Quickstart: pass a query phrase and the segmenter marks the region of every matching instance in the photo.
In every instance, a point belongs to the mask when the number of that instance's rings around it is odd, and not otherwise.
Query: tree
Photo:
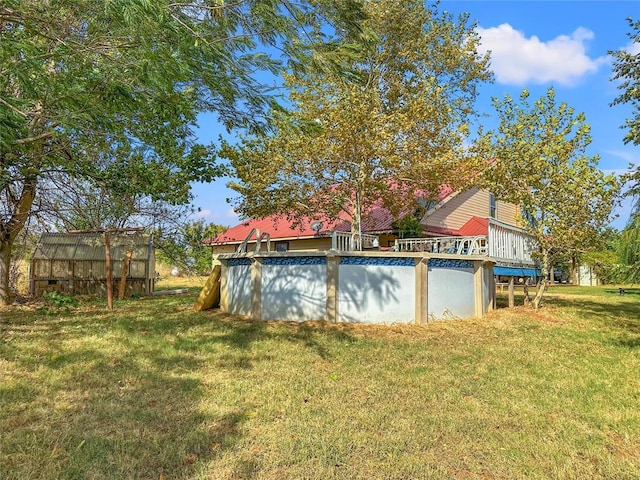
[[[548,279],[549,268],[554,262],[554,256],[570,255],[591,250],[601,231],[607,225],[619,191],[618,179],[612,175],[607,176],[597,168],[598,156],[587,157],[586,149],[591,140],[590,130],[583,113],[576,114],[565,102],[557,103],[554,89],[549,89],[546,95],[530,104],[528,91],[523,91],[518,103],[508,96],[501,100],[493,99],[500,122],[498,129],[488,133],[484,140],[490,143],[489,150],[495,160],[486,177],[486,186],[504,200],[521,206],[523,213],[522,219],[526,229],[537,241],[543,278],[538,287],[533,307],[538,308]]]
[[[347,66],[353,74],[348,79],[326,72],[306,72],[284,76],[292,109],[288,112],[272,112],[273,134],[244,137],[238,146],[228,146],[224,153],[230,160],[238,181],[229,185],[242,195],[235,207],[248,218],[279,214],[298,220],[304,217],[335,218],[341,215],[351,219],[353,233],[359,233],[362,220],[376,204],[381,204],[399,218],[438,195],[443,182],[455,187],[469,178],[471,169],[463,147],[469,123],[475,116],[473,108],[479,83],[492,79],[487,67],[488,57],[477,54],[478,38],[466,15],[454,20],[450,14],[438,12],[437,4],[426,8],[423,1],[379,0],[363,3],[367,17],[363,22],[363,37],[359,39],[357,55]],[[346,32],[343,42],[355,42]]]
[[[277,47],[297,68],[308,67],[318,58],[331,65],[336,51],[329,42],[322,47],[324,18],[332,18],[345,31],[358,19],[350,14],[357,9],[352,2],[306,2],[251,0],[227,3],[216,0],[189,0],[183,3],[166,0],[5,0],[0,7],[0,306],[11,301],[7,282],[13,243],[32,213],[32,206],[47,175],[61,173],[105,182],[113,194],[125,197],[133,192],[155,201],[181,204],[188,200],[190,181],[211,181],[218,173],[212,147],[196,144],[195,131],[197,114],[206,111],[215,112],[227,128],[260,129],[264,124],[264,110],[274,106],[273,99],[253,74],[257,71],[276,71],[279,63],[258,50],[264,46]],[[295,34],[308,25],[304,39]]]
[[[625,104],[630,104],[632,108],[632,117],[626,120],[625,125],[627,132],[624,138],[625,143],[632,143],[636,145],[640,145],[640,51],[634,52],[627,49],[621,49],[621,50],[610,52],[614,60],[613,64],[614,80],[620,80],[621,82],[617,88],[623,92],[613,100],[612,105]],[[640,44],[640,21],[633,21],[630,17],[627,20],[632,31],[628,35],[634,44]]]
[[[640,50],[636,49],[635,53],[626,49],[610,52],[614,59],[613,68],[614,75],[613,80],[622,80],[618,87],[622,92],[614,101],[612,105],[625,104],[630,104],[632,108],[632,117],[626,120],[625,125],[627,132],[624,138],[624,142],[640,146]],[[621,233],[620,240],[619,257],[622,266],[620,279],[623,281],[636,282],[640,280],[640,166],[632,167],[625,179],[629,182],[630,188],[625,195],[636,197],[636,207],[627,225]],[[636,47],[640,44],[640,22],[627,18],[631,31],[628,35]]]
[[[161,228],[155,231],[158,239],[156,246],[158,250],[158,259],[162,262],[180,267],[199,275],[204,275],[210,273],[212,265],[211,248],[203,245],[204,241],[225,232],[228,227],[211,223],[205,223],[204,219],[183,223],[179,228],[172,232]]]
[[[617,274],[618,280],[622,283],[636,283],[640,282],[640,200],[637,200],[629,221],[619,236],[618,251],[619,268]]]

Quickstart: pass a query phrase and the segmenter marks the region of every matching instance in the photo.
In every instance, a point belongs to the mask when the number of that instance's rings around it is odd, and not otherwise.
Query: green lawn
[[[27,306],[0,311],[0,479],[333,479],[640,478],[640,289],[628,289],[625,297],[613,288],[577,288],[551,287],[543,310],[501,309],[480,320],[436,322],[422,327],[371,327],[309,323],[250,322],[211,311],[197,314],[190,310],[197,293],[116,302],[116,313],[105,312],[103,303],[84,302],[67,313]]]

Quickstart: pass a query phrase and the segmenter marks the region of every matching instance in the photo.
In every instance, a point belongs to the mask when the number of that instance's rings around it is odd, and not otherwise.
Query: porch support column
[[[483,276],[484,272],[483,263],[485,262],[476,260],[477,261],[473,261],[474,271],[474,286],[475,308],[475,316],[480,317],[484,316],[484,299]]]

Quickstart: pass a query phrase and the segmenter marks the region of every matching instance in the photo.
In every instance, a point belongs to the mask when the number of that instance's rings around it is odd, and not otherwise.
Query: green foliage
[[[620,280],[624,282],[636,283],[640,283],[640,214],[636,212],[626,227],[620,234],[619,247],[618,251],[620,264],[621,264],[619,272]]]
[[[202,275],[210,273],[212,265],[211,249],[203,244],[204,241],[210,239],[227,230],[227,227],[211,223],[207,224],[202,219],[181,225],[175,233],[166,233],[161,230],[156,232],[157,259],[161,262],[166,264],[180,267],[190,272]]]
[[[614,80],[619,80],[618,89],[623,92],[613,101],[612,105],[623,104],[629,104],[632,108],[632,117],[626,120],[625,125],[627,132],[624,138],[625,143],[632,143],[640,146],[640,53],[632,53],[631,49],[621,49],[621,50],[610,52],[614,60],[613,65]],[[640,21],[635,21],[629,17],[627,20],[631,30],[628,34],[634,45],[640,44]]]
[[[362,35],[355,38],[344,32],[343,41],[358,43],[353,56],[344,62],[353,75],[347,79],[329,72],[305,71],[285,76],[292,107],[291,112],[272,111],[273,135],[245,137],[239,148],[228,146],[221,154],[229,158],[239,181],[229,185],[242,195],[236,206],[247,218],[278,214],[299,218],[304,216],[349,217],[354,231],[359,231],[362,218],[368,216],[378,201],[398,218],[412,210],[420,199],[427,201],[437,196],[443,182],[458,188],[462,179],[469,179],[464,145],[469,122],[475,115],[473,108],[479,83],[491,80],[487,56],[477,55],[478,37],[465,15],[455,19],[448,13],[438,11],[438,5],[391,0],[363,3],[367,17],[362,23]]]
[[[424,229],[424,225],[419,221],[421,220],[414,215],[406,215],[400,219],[392,224],[393,228],[397,230],[399,238],[418,238],[422,236]]]
[[[622,104],[630,105],[632,109],[630,118],[626,119],[625,123],[626,133],[624,137],[624,142],[640,146],[640,54],[637,47],[634,54],[632,49],[628,48],[610,52],[614,60],[613,65],[614,80],[619,80],[618,89],[623,92],[613,100],[612,106]],[[626,179],[630,184],[630,189],[628,195],[640,196],[640,166],[630,165],[630,171]],[[631,30],[628,34],[635,48],[640,45],[640,22],[627,18],[628,23]]]
[[[507,96],[503,100],[493,99],[500,121],[498,129],[488,133],[484,140],[489,143],[488,152],[495,159],[484,180],[491,191],[500,193],[503,200],[519,205],[529,214],[523,217],[527,231],[535,238],[539,246],[543,272],[547,272],[555,256],[575,255],[597,248],[597,240],[608,223],[619,192],[619,183],[615,175],[605,175],[598,167],[598,157],[586,156],[586,147],[591,142],[590,129],[583,113],[576,114],[565,102],[557,102],[554,90],[550,88],[546,95],[530,104],[528,91],[523,91],[518,102]]]
[[[66,314],[70,313],[71,309],[79,306],[79,302],[74,298],[55,291],[50,292],[45,292],[43,296],[46,305],[40,309],[41,312],[48,315],[57,314]]]
[[[274,73],[286,65],[263,52],[274,48],[296,69],[323,60],[328,68],[337,66],[340,51],[322,30],[329,20],[345,31],[356,26],[358,5],[353,2],[310,1],[306,2],[250,0],[239,2],[175,2],[168,0],[55,0],[10,0],[0,4],[0,260],[0,304],[7,303],[7,252],[32,213],[32,206],[47,184],[43,181],[51,173],[69,174],[73,179],[100,181],[111,194],[124,200],[138,196],[175,205],[188,202],[191,181],[209,182],[220,173],[213,147],[196,142],[196,119],[201,112],[210,112],[229,129],[242,128],[257,131],[265,127],[264,111],[275,107],[274,99],[255,74],[261,72]]]

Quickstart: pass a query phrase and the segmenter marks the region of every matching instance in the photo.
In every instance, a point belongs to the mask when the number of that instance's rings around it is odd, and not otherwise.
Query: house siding
[[[426,225],[429,226],[456,230],[460,228],[474,215],[486,219],[489,215],[489,192],[475,188],[456,195],[445,203],[438,207],[430,214],[426,217]]]
[[[439,206],[432,212],[428,214],[423,222],[429,227],[435,227],[456,230],[460,229],[471,217],[476,216],[482,218],[489,218],[490,194],[487,190],[482,190],[475,188],[470,190],[460,193]],[[497,220],[512,225],[518,225],[517,217],[518,209],[516,205],[497,200]]]
[[[329,250],[331,247],[331,238],[309,238],[305,239],[293,239],[289,240],[285,239],[275,239],[271,240],[271,249],[275,251],[275,244],[278,243],[288,242],[288,251],[319,251]],[[225,253],[234,253],[239,245],[236,244],[228,244],[224,245],[216,245],[212,246],[212,253],[215,263],[217,255]],[[247,251],[252,251],[255,247],[255,241],[254,241],[247,244]],[[266,243],[262,243],[262,250],[266,252]]]
[[[518,220],[519,214],[519,210],[517,206],[513,204],[501,201],[497,201],[497,220],[510,225],[520,226],[520,222]]]

